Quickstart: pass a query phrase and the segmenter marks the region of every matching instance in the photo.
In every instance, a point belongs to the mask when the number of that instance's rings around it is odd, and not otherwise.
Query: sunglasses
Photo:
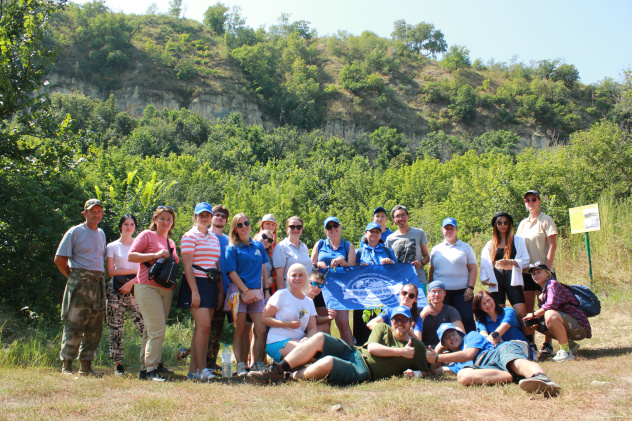
[[[417,296],[414,293],[410,292],[410,293],[405,291],[401,291],[401,295],[405,297],[406,296],[408,296],[409,299],[413,299]]]
[[[310,285],[316,287],[320,288],[321,289],[323,288],[324,284],[322,284],[316,281],[310,281]]]
[[[243,228],[245,226],[247,227],[251,225],[250,221],[246,221],[243,223],[238,223],[237,222],[236,227],[239,229]]]
[[[271,245],[274,241],[274,238],[270,237],[269,238],[266,234],[262,234],[261,236],[263,240],[267,240]]]
[[[510,224],[510,222],[508,221],[499,221],[495,224],[498,226],[509,226]]]
[[[174,211],[174,208],[170,206],[169,206],[162,205],[157,207],[157,210],[167,209],[168,210]]]
[[[326,226],[326,230],[328,230],[335,229],[340,227],[340,224],[338,223],[331,223]]]
[[[290,225],[287,227],[291,230],[299,230],[303,229],[303,225]]]
[[[536,202],[537,200],[537,198],[535,197],[533,198],[524,198],[524,202],[527,203],[532,202]]]
[[[225,214],[221,213],[215,213],[214,216],[216,216],[222,219],[226,220],[227,218],[227,216]]]

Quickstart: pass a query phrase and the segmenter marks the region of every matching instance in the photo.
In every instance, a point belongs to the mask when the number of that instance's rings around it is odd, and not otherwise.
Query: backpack
[[[567,285],[563,284],[571,291],[579,303],[577,307],[585,313],[587,317],[593,317],[599,315],[601,311],[601,304],[598,298],[587,286],[583,285]]]

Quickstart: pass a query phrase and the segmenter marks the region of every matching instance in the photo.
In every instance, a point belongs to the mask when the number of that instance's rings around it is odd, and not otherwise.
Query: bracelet
[[[263,290],[264,292],[267,291],[271,293],[271,288],[267,287],[269,288],[264,288]]]
[[[474,287],[472,286],[467,285],[469,286],[466,288],[474,290]]]
[[[439,354],[436,354],[436,357],[435,364],[438,364],[438,358]]]

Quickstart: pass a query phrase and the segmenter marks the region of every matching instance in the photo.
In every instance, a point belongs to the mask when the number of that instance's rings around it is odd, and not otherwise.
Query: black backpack
[[[585,313],[587,317],[593,317],[599,315],[601,310],[601,305],[600,301],[596,295],[590,290],[590,288],[584,285],[567,285],[563,284],[571,291],[577,300],[579,304],[576,306],[580,309]]]

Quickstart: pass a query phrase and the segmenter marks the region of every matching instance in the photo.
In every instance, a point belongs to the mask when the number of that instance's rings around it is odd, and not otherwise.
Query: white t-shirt
[[[317,315],[313,301],[306,296],[302,300],[297,298],[287,289],[282,289],[275,292],[266,304],[276,307],[277,311],[274,318],[281,321],[288,321],[300,319],[301,323],[298,329],[282,328],[277,328],[273,327],[269,329],[267,337],[267,344],[273,343],[288,339],[301,339],[306,335],[306,331],[310,317]]]
[[[304,266],[308,274],[312,272],[313,264],[307,246],[303,243],[301,241],[298,248],[291,242],[289,238],[285,238],[275,246],[272,258],[272,264],[274,268],[284,268],[284,279],[287,279],[287,274],[290,266],[295,263],[299,263]]]
[[[447,290],[457,290],[467,288],[469,281],[469,273],[467,265],[477,263],[473,249],[466,243],[458,240],[452,245],[445,241],[433,247],[430,254],[430,265],[433,269],[433,281],[442,281]]]
[[[139,263],[130,262],[128,259],[128,255],[131,245],[127,246],[121,243],[120,239],[119,239],[108,244],[106,250],[106,258],[113,258],[114,265],[115,269],[132,269],[138,271]]]

